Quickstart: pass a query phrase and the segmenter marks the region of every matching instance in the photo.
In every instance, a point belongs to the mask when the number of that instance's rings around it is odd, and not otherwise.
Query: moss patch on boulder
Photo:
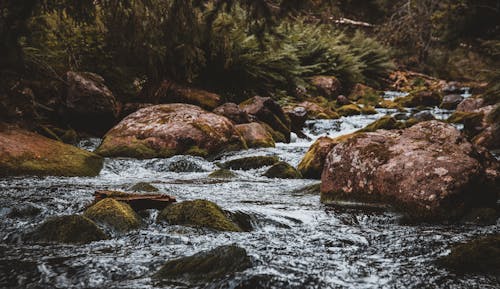
[[[274,165],[265,172],[264,175],[265,176],[269,178],[294,179],[298,179],[302,178],[302,176],[300,172],[295,168],[289,164],[285,162],[280,162]]]
[[[348,104],[350,105],[345,105],[339,108],[338,107],[337,113],[341,115],[342,116],[350,116],[363,114],[361,109],[358,105],[354,104]]]
[[[451,250],[450,254],[438,260],[438,264],[457,272],[462,273],[489,273],[497,275],[500,275],[500,234],[485,237],[454,246]]]
[[[157,219],[158,222],[165,221],[172,225],[184,225],[188,226],[208,228],[220,231],[229,231],[238,232],[242,231],[240,227],[231,220],[217,204],[206,200],[195,200],[193,201],[186,201],[168,206],[162,210]]]
[[[237,177],[237,175],[233,172],[229,170],[225,169],[221,169],[213,172],[208,175],[209,178],[225,179],[229,179]]]
[[[43,242],[72,243],[79,244],[88,243],[100,240],[107,239],[106,234],[91,220],[86,217],[79,215],[68,215],[49,218],[40,225],[29,237],[32,241]]]
[[[384,129],[388,130],[401,128],[405,126],[404,125],[403,123],[398,121],[393,117],[389,115],[386,115],[365,127],[365,128],[358,130],[358,132],[373,132],[380,129]]]
[[[255,156],[251,157],[247,157],[228,161],[220,165],[222,168],[226,169],[243,170],[247,170],[260,168],[266,166],[271,166],[279,162],[279,158],[274,156]]]
[[[98,175],[103,165],[103,159],[99,156],[93,153],[56,141],[44,137],[40,135],[16,128],[0,128],[0,170],[0,176],[23,175],[34,175],[45,176],[49,175],[58,176],[94,176]]]
[[[203,252],[190,256],[169,261],[156,273],[154,277],[161,280],[183,280],[191,282],[206,282],[224,277],[224,276],[245,270],[252,266],[252,262],[245,249],[232,245],[227,246],[222,246],[210,251]]]
[[[159,189],[149,183],[145,182],[141,182],[137,183],[130,188],[131,191],[142,192],[158,192],[159,190]]]
[[[111,227],[115,230],[119,232],[126,232],[137,228],[141,225],[141,220],[139,216],[128,204],[117,201],[111,198],[105,198],[89,208],[84,212],[84,216],[96,222],[105,224]]]

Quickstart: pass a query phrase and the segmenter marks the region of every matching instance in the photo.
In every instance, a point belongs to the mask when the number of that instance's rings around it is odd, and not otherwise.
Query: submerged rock
[[[500,174],[496,161],[485,155],[481,155],[453,126],[437,121],[429,121],[420,123],[401,132],[380,130],[373,133],[361,133],[335,146],[328,155],[322,175],[322,201],[327,202],[341,200],[355,200],[371,202],[386,202],[394,204],[406,214],[416,219],[438,220],[443,219],[454,219],[464,214],[468,208],[479,206],[494,206],[496,198],[495,182]]]
[[[91,220],[86,217],[79,215],[67,215],[63,216],[53,217],[49,218],[38,227],[37,227],[33,233],[29,234],[29,239],[39,242],[77,243],[78,244],[87,243],[107,239],[106,234]]]
[[[193,201],[186,201],[179,203],[170,205],[163,209],[158,216],[157,221],[165,221],[172,225],[184,225],[188,226],[208,228],[220,231],[229,231],[238,232],[242,231],[240,227],[230,219],[218,205],[212,202],[204,200],[195,200]]]
[[[138,228],[141,224],[141,218],[128,204],[117,201],[112,198],[105,198],[89,208],[84,212],[84,216],[96,222],[107,225],[119,232],[126,232]]]
[[[269,178],[293,179],[298,179],[302,178],[302,176],[298,170],[289,164],[285,162],[280,162],[274,165],[265,172],[264,175],[265,176]]]
[[[238,176],[233,172],[229,170],[225,169],[221,169],[213,172],[208,175],[209,178],[228,179],[234,178]]]
[[[278,157],[272,156],[254,156],[250,157],[247,157],[228,161],[220,165],[221,167],[226,169],[243,170],[247,170],[260,168],[266,166],[272,166],[280,161]]]
[[[237,131],[238,131],[245,141],[248,147],[250,148],[271,147],[275,147],[275,142],[271,133],[268,132],[265,127],[258,123],[253,122],[246,124],[240,124],[235,126]]]
[[[438,264],[454,271],[461,273],[481,273],[494,274],[500,277],[500,235],[491,235],[493,236],[484,237],[461,244],[452,247],[450,254],[438,260]]]
[[[77,72],[69,71],[66,75],[68,86],[66,100],[67,114],[72,124],[77,128],[100,135],[103,134],[116,123],[119,112],[119,105],[113,94],[104,83],[104,79],[100,76],[96,74],[88,72]]]
[[[198,157],[186,156],[176,156],[171,159],[171,163],[168,166],[168,171],[173,172],[179,173],[192,172],[205,172],[206,170],[199,164],[194,160],[193,159]]]
[[[290,120],[285,113],[279,104],[269,97],[264,97],[256,96],[249,99],[240,104],[240,108],[250,115],[254,117],[258,120],[262,122],[266,123],[274,130],[282,134],[285,138],[285,142],[290,142],[290,138],[291,124]],[[280,140],[275,139],[276,142]]]
[[[237,104],[233,103],[226,103],[214,109],[213,112],[219,115],[226,117],[231,120],[237,124],[243,124],[251,122],[250,118],[246,111],[242,110]]]
[[[94,176],[98,175],[103,165],[103,159],[99,156],[93,153],[57,141],[17,128],[0,125],[0,176],[25,175],[36,175],[45,176],[49,175],[58,176]]]
[[[141,182],[137,183],[130,188],[131,191],[142,192],[158,192],[159,190],[159,189],[149,183],[145,182]]]
[[[252,261],[245,249],[232,245],[218,247],[210,251],[201,252],[191,256],[168,261],[155,275],[155,279],[166,280],[182,280],[195,283],[198,282],[207,282],[222,278],[235,273],[240,272],[252,267]]]
[[[244,142],[238,134],[232,122],[226,118],[206,111],[198,107],[187,104],[166,104],[144,108],[128,116],[106,134],[102,143],[96,151],[98,154],[109,157],[125,157],[146,158],[169,157],[180,154],[203,156],[212,155],[225,150],[235,150],[246,148]]]

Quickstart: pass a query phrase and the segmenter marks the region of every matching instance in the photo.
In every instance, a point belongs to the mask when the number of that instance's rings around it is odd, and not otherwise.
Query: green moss
[[[160,190],[149,183],[145,182],[139,182],[131,187],[130,190],[138,192],[157,192]]]
[[[209,154],[207,150],[199,148],[198,146],[192,146],[184,152],[186,153],[184,154],[195,156],[203,157],[207,157]]]
[[[91,220],[83,216],[77,215],[69,215],[65,216],[51,217],[41,224],[29,237],[35,241],[44,242],[73,243],[81,244],[106,239],[107,237],[103,231]]]
[[[300,172],[292,166],[285,162],[279,162],[268,169],[264,175],[265,176],[269,178],[273,178],[292,179],[298,179],[302,178],[302,176]]]
[[[220,166],[225,169],[246,170],[261,168],[261,167],[274,165],[279,162],[279,158],[272,156],[255,156],[251,157],[247,157],[233,160],[225,162]]]
[[[139,227],[141,223],[141,219],[137,214],[128,204],[117,201],[112,198],[105,198],[86,210],[84,213],[84,216],[94,221],[108,225],[114,229],[119,232],[126,232],[135,229]]]
[[[411,92],[408,96],[399,98],[394,101],[404,107],[417,107],[421,106],[425,107],[434,106],[439,106],[442,101],[442,95],[435,91],[422,91],[417,91]]]
[[[71,129],[67,129],[60,137],[63,142],[69,144],[76,144],[78,141],[78,135],[75,130]]]
[[[167,206],[158,216],[157,221],[165,221],[172,225],[185,225],[195,227],[200,227],[209,228],[220,231],[231,231],[238,232],[242,231],[222,210],[217,204],[204,200],[196,200],[192,201],[187,201]]]
[[[96,149],[95,153],[105,157],[128,157],[142,159],[148,159],[152,158],[159,157],[159,153],[154,149],[148,146],[144,143],[138,140],[132,140],[126,144],[114,145],[113,137],[107,136],[109,137],[105,137],[101,145]],[[170,150],[169,152],[165,151],[164,154],[170,154],[162,157],[170,157],[176,154],[176,150]]]
[[[400,128],[400,122],[399,122],[393,117],[389,115],[386,115],[365,127],[357,132],[373,132],[377,130],[382,129],[388,130]]]
[[[206,282],[239,272],[251,267],[252,263],[250,258],[244,249],[232,245],[228,246],[221,246],[211,251],[198,253],[192,256],[177,259],[169,261],[156,273],[154,277],[161,280],[171,280],[182,279],[193,282],[201,281]]]
[[[342,116],[345,116],[360,115],[362,112],[361,108],[355,104],[348,104],[350,105],[345,105],[341,107],[336,112]]]
[[[230,179],[238,176],[233,172],[229,170],[225,169],[221,169],[213,172],[208,175],[209,178]]]
[[[455,111],[447,120],[447,122],[452,123],[459,123],[463,124],[467,121],[471,121],[475,122],[478,121],[482,121],[484,115],[483,113],[473,112],[469,112]]]
[[[403,107],[399,104],[393,101],[389,100],[383,100],[379,102],[375,107],[379,108],[392,109],[403,110]]]
[[[457,272],[462,273],[470,273],[474,272],[481,273],[492,273],[500,276],[500,235],[496,235],[488,236],[452,247],[451,252],[448,256],[443,257],[438,260],[438,264]]]
[[[361,110],[362,110],[362,114],[369,115],[377,114],[378,113],[374,107],[369,105],[364,105]]]

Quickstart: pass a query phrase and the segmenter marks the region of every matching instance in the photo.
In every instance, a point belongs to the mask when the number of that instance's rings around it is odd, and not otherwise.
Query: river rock
[[[457,111],[466,112],[473,112],[479,109],[484,106],[485,106],[485,102],[483,98],[475,98],[469,97],[471,98],[467,98],[460,103],[457,107],[456,109]]]
[[[212,202],[204,200],[196,200],[192,201],[186,201],[170,205],[163,209],[158,216],[157,221],[160,222],[166,221],[171,225],[184,225],[194,227],[210,228],[219,231],[229,231],[238,232],[242,231],[240,227],[230,219],[222,209],[216,204]]]
[[[96,151],[100,155],[108,157],[163,158],[181,154],[203,156],[212,155],[225,150],[236,150],[246,147],[231,121],[224,117],[206,111],[196,106],[187,104],[164,104],[144,108],[128,116],[106,134],[102,143]]]
[[[326,137],[321,137],[313,143],[298,166],[299,172],[306,178],[316,179],[320,179],[323,168],[325,161],[327,155],[331,150],[338,142],[332,138]]]
[[[220,169],[213,172],[208,175],[209,178],[222,179],[229,179],[237,177],[237,175],[233,172],[230,170],[224,169]]]
[[[289,164],[285,162],[280,162],[274,165],[265,172],[264,175],[265,176],[269,178],[293,179],[298,179],[302,178],[302,176],[298,170]]]
[[[84,216],[98,223],[104,224],[119,232],[126,232],[138,228],[141,224],[141,218],[128,204],[120,202],[112,198],[105,198],[89,208],[84,212]]]
[[[435,118],[433,114],[429,111],[425,110],[426,111],[421,111],[414,114],[409,118],[416,120],[414,121],[418,122],[421,122],[426,121],[435,120]]]
[[[170,204],[177,202],[175,197],[163,194],[155,194],[133,193],[129,193],[117,191],[110,191],[102,190],[94,192],[94,198],[93,205],[95,205],[102,201],[106,199],[112,199],[121,203],[127,204],[129,206],[135,211],[138,212],[145,210],[152,209],[161,210]],[[114,202],[112,205],[116,205]]]
[[[464,97],[460,95],[456,94],[450,94],[452,95],[447,95],[443,97],[442,104],[441,102],[440,108],[445,109],[452,110],[456,109],[459,104],[464,100]]]
[[[290,142],[290,138],[291,124],[289,119],[279,104],[269,97],[264,97],[256,96],[252,98],[247,100],[240,104],[240,108],[258,120],[266,123],[274,130],[284,135],[286,142]]]
[[[362,114],[362,110],[358,105],[354,104],[348,104],[350,105],[345,105],[337,109],[337,112],[342,116],[349,116],[358,115]]]
[[[421,106],[430,107],[439,106],[442,101],[442,97],[440,93],[432,90],[426,90],[410,93],[408,96],[396,99],[395,102],[405,107],[417,107]]]
[[[358,102],[359,103],[372,105],[376,105],[380,100],[381,99],[376,90],[370,87],[363,84],[358,83],[354,87],[348,97],[349,100]]]
[[[34,241],[39,242],[75,243],[80,244],[107,239],[106,234],[91,220],[86,217],[79,215],[68,215],[64,216],[50,217],[34,230],[36,231],[29,234],[28,238]]]
[[[339,95],[336,100],[336,105],[338,106],[342,106],[352,104],[352,103],[347,97],[343,95]]]
[[[252,261],[245,249],[232,245],[218,247],[210,251],[201,252],[191,256],[168,261],[155,275],[155,279],[166,280],[183,280],[191,283],[204,282],[208,282],[225,277],[225,276],[246,270],[252,266]]]
[[[304,134],[302,131],[303,128],[307,119],[308,119],[308,112],[306,108],[301,106],[296,106],[298,107],[288,108],[290,109],[285,109],[285,111],[291,122],[291,131],[295,133],[300,137],[304,138]]]
[[[237,104],[233,103],[226,103],[214,109],[213,112],[228,118],[237,124],[242,124],[251,122],[250,116],[248,115],[246,111],[242,110]]]
[[[496,196],[494,189],[499,176],[498,165],[492,158],[479,153],[453,126],[437,121],[421,122],[403,131],[389,131],[381,130],[371,133],[361,133],[335,146],[328,155],[322,175],[321,193],[323,202],[342,200],[357,200],[371,202],[386,202],[391,203],[415,220],[426,219],[430,220],[453,219],[461,216],[471,207],[491,206],[495,204]]]
[[[322,105],[319,104],[314,102],[309,101],[305,101],[297,105],[300,107],[304,107],[307,112],[307,115],[308,119],[336,119],[340,117],[339,114],[328,107],[328,103],[326,102]]]
[[[184,86],[173,82],[168,80],[166,80],[161,83],[160,88],[156,92],[154,96],[156,103],[183,103],[195,105],[203,108],[208,110],[212,110],[221,105],[221,98],[219,95],[203,90]]]
[[[401,128],[405,125],[402,123],[398,121],[393,117],[389,115],[386,115],[381,118],[368,125],[362,129],[358,130],[358,132],[372,132],[376,131],[380,129],[389,130]]]
[[[34,133],[17,128],[0,124],[0,176],[25,175],[37,175],[44,176],[48,175],[59,176],[94,176],[98,175],[103,165],[103,159],[99,156],[90,152],[56,141],[47,138]]]
[[[253,123],[241,124],[235,126],[236,130],[240,133],[249,148],[274,147],[275,147],[275,142],[272,135],[268,131],[264,126],[256,122],[251,122]]]
[[[140,182],[138,183],[137,183],[131,187],[130,188],[131,191],[140,192],[158,192],[159,190],[159,189],[149,183],[145,182]]]
[[[76,72],[70,71],[66,73],[66,79],[68,86],[66,100],[67,115],[74,127],[99,135],[103,134],[116,123],[119,113],[119,105],[114,95],[104,83],[104,79],[100,76],[96,74],[88,72]]]
[[[254,156],[250,157],[247,157],[231,160],[219,165],[223,168],[226,169],[242,170],[246,170],[255,169],[267,166],[272,166],[280,161],[278,157],[272,156]]]
[[[438,260],[438,264],[459,273],[480,273],[493,274],[500,277],[500,234],[490,236],[484,237],[453,246],[449,255],[443,257]]]
[[[315,87],[316,91],[321,95],[329,99],[334,99],[340,94],[342,87],[340,82],[336,77],[332,76],[314,76],[311,80],[311,84]]]

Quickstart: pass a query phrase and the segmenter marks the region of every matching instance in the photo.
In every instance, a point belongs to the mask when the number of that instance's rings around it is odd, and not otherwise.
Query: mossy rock
[[[484,116],[485,115],[481,112],[469,112],[455,111],[447,120],[448,123],[457,123],[464,124],[467,122],[481,122]]]
[[[361,84],[357,83],[354,87],[348,97],[349,100],[356,101],[359,103],[366,104],[374,105],[379,102],[381,98],[380,97],[376,90],[368,86]]]
[[[0,176],[25,175],[50,176],[94,176],[98,175],[103,166],[103,158],[95,154],[58,141],[51,140],[40,135],[15,128],[13,129],[0,129],[0,162]]]
[[[64,143],[71,144],[76,144],[78,141],[78,135],[76,131],[72,129],[68,129],[62,134],[60,138]]]
[[[442,96],[439,92],[423,90],[424,91],[416,91],[409,94],[408,96],[395,99],[395,102],[405,107],[419,107],[421,106],[426,107],[430,107],[439,106],[442,101]]]
[[[236,178],[237,176],[235,173],[229,170],[225,169],[221,169],[213,172],[208,175],[209,178],[223,179],[227,179]]]
[[[225,277],[225,276],[246,270],[252,266],[252,261],[245,249],[232,245],[218,247],[210,251],[201,252],[191,256],[168,261],[154,276],[153,278],[165,281],[170,280],[184,280],[190,282],[207,282]]]
[[[451,253],[447,256],[443,257],[438,260],[438,264],[439,264],[447,268],[460,273],[487,273],[494,274],[498,276],[500,275],[500,234],[485,237],[454,246],[451,250]]]
[[[242,231],[240,227],[232,221],[218,205],[212,202],[205,200],[196,200],[192,201],[186,201],[170,205],[161,211],[157,219],[158,222],[165,221],[172,225],[184,225],[188,226],[208,228],[220,231],[229,231],[238,232]]]
[[[289,164],[285,162],[280,162],[274,165],[265,172],[264,175],[265,176],[269,178],[294,179],[298,179],[302,178],[302,176],[300,172],[295,168]]]
[[[96,222],[107,225],[119,232],[126,232],[140,227],[141,223],[141,218],[128,204],[117,201],[111,198],[105,198],[89,208],[84,212],[84,216]]]
[[[362,109],[358,106],[355,104],[348,104],[350,105],[345,105],[339,108],[338,107],[337,113],[342,116],[349,116],[358,115],[362,114]]]
[[[373,106],[369,105],[364,105],[361,110],[362,112],[362,114],[367,115],[373,115],[378,113],[376,109]]]
[[[372,123],[357,132],[373,132],[380,129],[390,130],[395,129],[402,128],[403,124],[395,119],[395,118],[389,115],[386,115]]]
[[[220,165],[222,168],[227,169],[242,170],[246,170],[255,169],[267,166],[271,166],[279,162],[279,158],[274,156],[255,156],[251,157],[247,157],[228,161]]]
[[[45,221],[28,237],[33,240],[32,241],[82,244],[107,239],[106,235],[93,221],[86,217],[79,215],[68,215],[49,218]]]
[[[140,192],[158,192],[159,190],[159,189],[149,183],[145,182],[140,182],[138,183],[137,183],[131,187],[130,188],[131,191]]]
[[[176,156],[173,160],[168,166],[168,170],[172,172],[180,173],[191,172],[205,172],[205,169],[200,165],[193,160],[191,159],[186,158],[186,156]]]
[[[274,141],[277,143],[279,142],[284,143],[286,142],[286,136],[282,133],[273,129],[271,126],[264,122],[257,122],[260,124],[265,128],[268,133],[270,133]]]

